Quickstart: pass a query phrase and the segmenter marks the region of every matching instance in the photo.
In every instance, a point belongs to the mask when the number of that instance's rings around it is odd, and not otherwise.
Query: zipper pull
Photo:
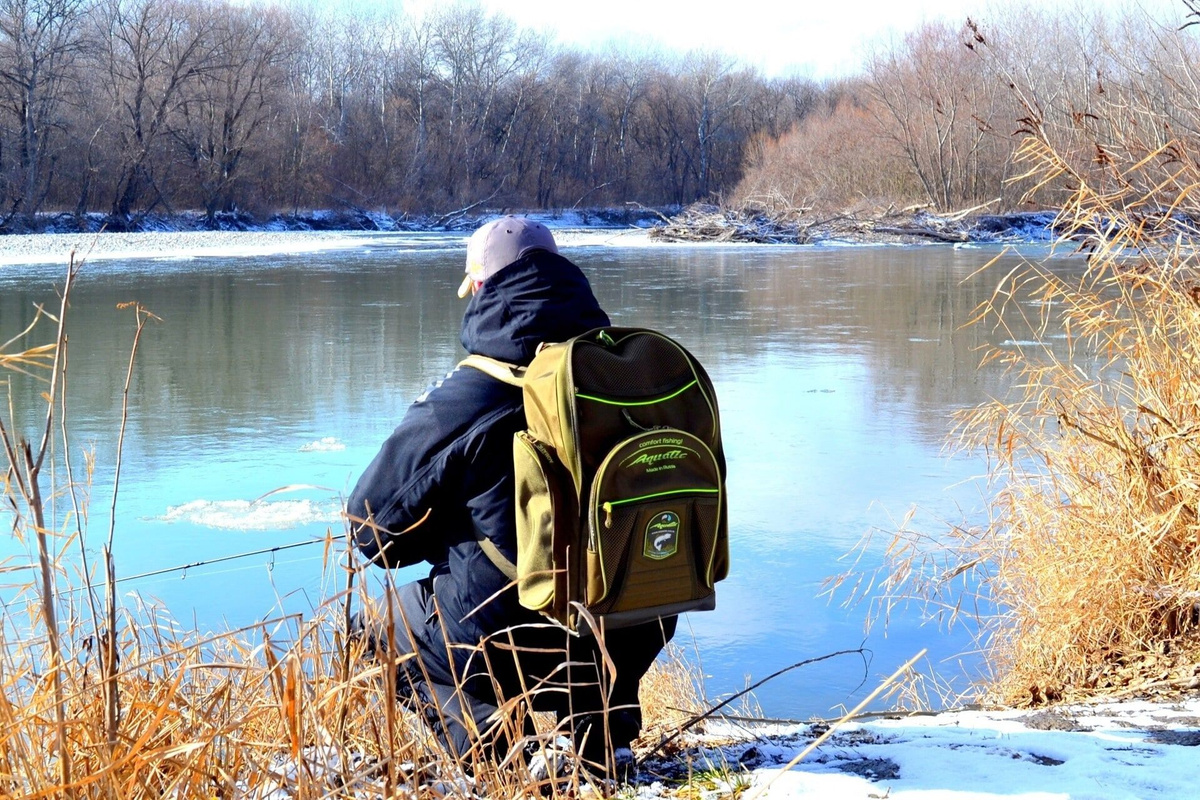
[[[612,511],[613,507],[611,502],[605,502],[601,505],[605,513],[605,522],[604,524],[606,529],[612,529]]]

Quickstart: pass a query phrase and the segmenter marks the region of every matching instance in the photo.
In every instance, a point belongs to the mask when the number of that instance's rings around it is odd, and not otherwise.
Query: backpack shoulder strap
[[[480,371],[506,384],[520,388],[524,383],[526,368],[476,354],[472,354],[459,363],[460,367],[470,367]],[[506,557],[492,541],[483,536],[477,536],[477,542],[485,555],[511,582],[517,580],[517,570],[515,564]]]
[[[484,554],[503,575],[511,581],[517,581],[518,575],[516,565],[506,557],[492,541],[484,536],[477,535],[476,540]]]
[[[476,369],[506,384],[523,388],[526,368],[500,361],[480,355],[472,354],[459,363],[460,367],[464,366]]]

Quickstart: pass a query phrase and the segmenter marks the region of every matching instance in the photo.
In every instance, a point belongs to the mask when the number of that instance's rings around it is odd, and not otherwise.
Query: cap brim
[[[465,277],[457,292],[459,298],[466,298],[470,291],[472,284],[472,278],[468,273]]]

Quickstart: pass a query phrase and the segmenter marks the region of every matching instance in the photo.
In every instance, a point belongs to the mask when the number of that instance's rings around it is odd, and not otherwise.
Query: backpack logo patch
[[[647,557],[656,560],[666,559],[678,551],[680,519],[678,514],[672,511],[665,511],[654,516],[649,522],[645,530],[643,554]]]

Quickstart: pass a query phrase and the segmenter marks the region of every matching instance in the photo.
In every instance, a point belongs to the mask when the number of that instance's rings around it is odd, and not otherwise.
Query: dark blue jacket
[[[516,550],[512,440],[515,433],[526,427],[521,391],[472,368],[458,367],[415,401],[358,482],[347,504],[347,514],[365,519],[369,510],[378,526],[394,534],[421,520],[432,509],[429,519],[405,535],[378,535],[364,527],[355,533],[361,554],[383,567],[405,566],[424,560],[434,564],[432,577],[444,624],[452,641],[467,642],[536,616],[520,608],[514,587],[493,598],[509,582],[484,554],[477,537],[486,537],[515,564]],[[460,339],[467,352],[527,366],[541,342],[557,342],[609,323],[581,270],[563,257],[539,249],[494,274],[467,305]]]

